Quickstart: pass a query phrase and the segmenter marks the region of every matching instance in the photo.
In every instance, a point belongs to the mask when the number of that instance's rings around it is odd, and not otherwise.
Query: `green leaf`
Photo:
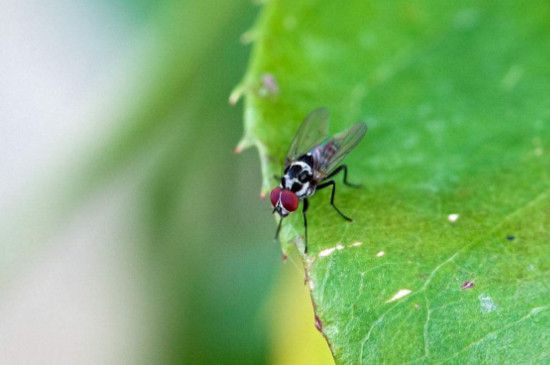
[[[550,359],[549,277],[550,167],[549,151],[550,131],[550,3],[546,2],[368,2],[361,0],[345,2],[272,0],[264,8],[254,33],[257,37],[249,69],[240,89],[245,91],[245,135],[240,146],[257,145],[262,163],[264,193],[274,186],[273,174],[280,174],[284,155],[301,120],[313,109],[323,105],[332,111],[331,133],[338,132],[357,120],[365,120],[370,128],[364,140],[347,159],[351,181],[365,185],[360,191],[338,184],[336,205],[355,220],[347,224],[329,205],[329,191],[318,192],[311,200],[308,214],[309,252],[303,256],[316,312],[337,364],[382,363],[548,363]],[[300,213],[284,221],[283,242],[301,242],[303,227]]]

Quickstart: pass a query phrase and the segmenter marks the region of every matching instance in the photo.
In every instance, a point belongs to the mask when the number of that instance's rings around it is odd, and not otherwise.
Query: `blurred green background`
[[[271,239],[275,228],[268,205],[259,198],[261,181],[259,163],[255,150],[236,155],[231,152],[242,134],[242,107],[230,107],[226,99],[244,74],[250,49],[241,43],[243,33],[250,29],[260,8],[248,1],[64,1],[45,2],[26,1],[2,3],[0,46],[3,50],[0,95],[1,124],[0,203],[5,218],[0,225],[1,259],[0,339],[3,363],[53,363],[318,364],[331,362],[327,346],[313,327],[313,314],[301,271],[291,258],[283,264],[279,246]]]

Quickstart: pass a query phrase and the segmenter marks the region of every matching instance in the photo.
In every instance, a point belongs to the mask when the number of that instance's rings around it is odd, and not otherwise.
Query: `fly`
[[[361,141],[367,130],[366,124],[362,122],[357,123],[346,130],[328,138],[328,130],[329,112],[324,108],[318,108],[309,114],[299,128],[292,142],[285,160],[283,175],[280,179],[280,185],[272,190],[270,196],[271,202],[274,208],[273,213],[277,212],[280,218],[275,237],[278,240],[283,218],[298,209],[299,202],[303,200],[302,211],[305,233],[305,253],[307,253],[307,219],[306,215],[309,205],[308,199],[318,190],[328,187],[332,187],[330,203],[340,216],[349,222],[353,220],[339,210],[334,203],[336,184],[332,178],[343,171],[343,184],[353,187],[359,187],[359,185],[352,184],[347,181],[348,170],[346,165],[341,163],[345,156]]]

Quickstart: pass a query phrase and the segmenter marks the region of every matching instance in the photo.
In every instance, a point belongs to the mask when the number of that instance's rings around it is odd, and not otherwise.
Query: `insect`
[[[275,178],[280,179],[280,185],[272,190],[270,194],[271,202],[274,208],[273,213],[277,212],[280,218],[275,238],[278,239],[283,219],[291,213],[297,210],[300,202],[303,201],[302,211],[305,233],[305,253],[307,253],[307,219],[306,215],[309,205],[308,199],[317,191],[328,187],[332,188],[330,203],[342,218],[348,221],[353,220],[340,211],[334,202],[336,189],[336,183],[332,178],[343,171],[343,184],[353,187],[359,187],[359,185],[352,184],[347,181],[348,170],[346,164],[340,164],[346,155],[360,142],[367,130],[366,123],[358,122],[346,130],[328,138],[328,128],[329,114],[326,108],[320,108],[312,111],[306,118],[299,128],[292,142],[285,160],[283,176]]]

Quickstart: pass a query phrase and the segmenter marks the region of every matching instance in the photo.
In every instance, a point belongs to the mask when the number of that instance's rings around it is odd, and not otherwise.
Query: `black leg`
[[[317,186],[317,190],[320,190],[326,187],[331,186],[332,186],[331,199],[330,203],[333,207],[344,219],[348,221],[352,221],[353,220],[344,214],[335,206],[334,201],[335,196],[336,186],[335,182],[332,180],[329,181],[325,182]]]
[[[308,249],[308,243],[307,224],[307,220],[306,213],[309,205],[307,197],[303,202],[303,211],[302,209],[304,223],[305,235],[305,244],[304,253],[307,253]]]
[[[341,172],[342,171],[344,172],[343,179],[344,184],[348,186],[356,188],[360,188],[361,186],[362,185],[358,184],[349,183],[347,179],[348,172],[347,165],[343,164],[336,168],[332,173],[327,176],[324,180],[327,180],[335,176]]]
[[[281,229],[282,223],[283,218],[281,216],[280,218],[276,232],[275,239],[276,240],[280,239],[279,238],[279,234]]]

